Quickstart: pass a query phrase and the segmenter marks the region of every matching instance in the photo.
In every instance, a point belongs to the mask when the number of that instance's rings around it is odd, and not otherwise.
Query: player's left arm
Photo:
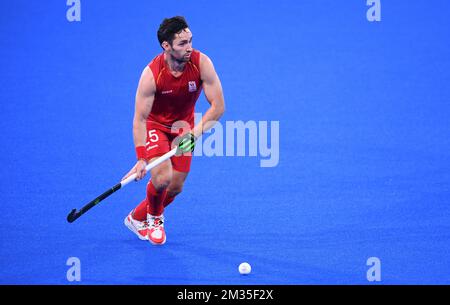
[[[207,100],[210,105],[209,109],[205,113],[202,117],[201,122],[194,127],[193,132],[194,136],[198,138],[200,136],[206,131],[213,127],[213,126],[220,118],[223,114],[225,110],[225,106],[223,92],[221,83],[219,78],[214,68],[212,61],[205,54],[201,53],[200,58],[200,71],[201,77],[203,84],[203,89]]]

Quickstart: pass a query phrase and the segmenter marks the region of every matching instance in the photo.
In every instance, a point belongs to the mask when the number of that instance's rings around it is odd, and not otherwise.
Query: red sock
[[[152,182],[152,180],[151,179],[147,185],[147,198],[146,198],[149,204],[148,205],[148,213],[154,216],[159,216],[163,213],[164,207],[163,203],[166,196],[166,190],[165,190],[158,192],[155,188]]]
[[[168,206],[171,202],[173,202],[176,196],[177,195],[172,196],[168,194],[166,194],[166,197],[165,197],[163,205],[164,205],[164,208]]]
[[[142,221],[146,220],[147,216],[148,208],[148,201],[146,197],[134,210],[133,218],[137,220]],[[174,201],[176,195],[169,195],[165,189],[164,191],[164,197],[163,206],[164,208]]]
[[[147,199],[145,199],[134,209],[133,218],[139,221],[143,221],[147,219],[147,207],[148,203]]]

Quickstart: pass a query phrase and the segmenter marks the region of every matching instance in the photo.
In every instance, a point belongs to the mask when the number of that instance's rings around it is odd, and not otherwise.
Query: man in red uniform
[[[177,16],[169,19],[164,19],[158,30],[158,40],[164,51],[153,59],[143,71],[138,85],[135,102],[135,113],[133,123],[133,135],[138,162],[123,179],[137,172],[137,180],[142,179],[146,174],[145,166],[150,162],[171,150],[173,145],[178,145],[184,154],[172,157],[151,170],[151,179],[147,185],[146,197],[125,219],[125,225],[142,240],[149,240],[152,244],[160,245],[164,244],[166,240],[163,211],[166,206],[170,204],[181,191],[186,178],[189,172],[195,141],[202,133],[211,128],[224,112],[225,107],[221,83],[215,71],[212,61],[204,54],[192,48],[192,34],[184,17]],[[194,108],[202,87],[210,107],[202,117],[202,121],[194,126]]]

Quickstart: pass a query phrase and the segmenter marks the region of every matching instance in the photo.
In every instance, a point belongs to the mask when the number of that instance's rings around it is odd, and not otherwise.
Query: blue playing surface
[[[117,1],[81,0],[81,22],[68,22],[66,1],[14,1],[0,1],[1,140],[0,153],[2,180],[0,184],[0,284],[424,284],[450,284],[450,24],[450,2],[445,0],[381,1],[381,22],[368,22],[366,0],[240,1]],[[65,219],[71,209],[79,208],[116,183],[136,162],[132,135],[135,90],[142,69],[160,51],[155,34],[162,18],[184,14],[194,35],[193,46],[212,58],[223,85],[227,110],[220,122],[279,122],[279,136],[269,137],[269,145],[279,139],[279,163],[272,167],[261,167],[263,154],[239,156],[195,156],[183,193],[165,210],[167,243],[160,248],[139,240],[123,224],[124,217],[145,197],[145,182],[134,183],[117,192],[70,225]],[[68,282],[67,276],[69,257],[80,258],[81,282]],[[381,282],[368,282],[369,257],[377,257],[381,264]],[[243,260],[252,264],[252,274],[242,277],[236,269]],[[195,111],[204,113],[209,106],[202,94]]]

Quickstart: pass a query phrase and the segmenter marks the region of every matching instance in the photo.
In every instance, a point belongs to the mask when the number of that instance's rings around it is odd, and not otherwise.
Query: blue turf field
[[[0,284],[73,284],[66,279],[68,257],[81,259],[81,284],[371,284],[366,278],[368,257],[378,257],[381,262],[381,284],[450,284],[450,70],[450,2],[444,0],[382,1],[381,23],[366,20],[366,0],[239,1],[153,1],[131,1],[81,0],[81,22],[66,21],[67,1],[19,1],[0,1],[1,140],[0,153],[2,180],[0,184],[1,239],[0,256]],[[194,35],[194,47],[209,55],[214,62],[224,89],[227,110],[221,121],[279,121],[279,163],[276,167],[260,168],[261,156],[221,157],[195,157],[184,191],[165,212],[168,241],[162,248],[137,239],[123,224],[123,218],[144,197],[145,183],[134,183],[110,197],[72,224],[65,222],[68,211],[82,206],[118,181],[135,162],[132,134],[135,89],[142,69],[160,50],[155,33],[162,18],[179,14],[186,16]],[[247,260],[254,269],[246,278],[236,271],[239,263]],[[203,94],[197,105],[197,112],[206,111],[207,105]]]

